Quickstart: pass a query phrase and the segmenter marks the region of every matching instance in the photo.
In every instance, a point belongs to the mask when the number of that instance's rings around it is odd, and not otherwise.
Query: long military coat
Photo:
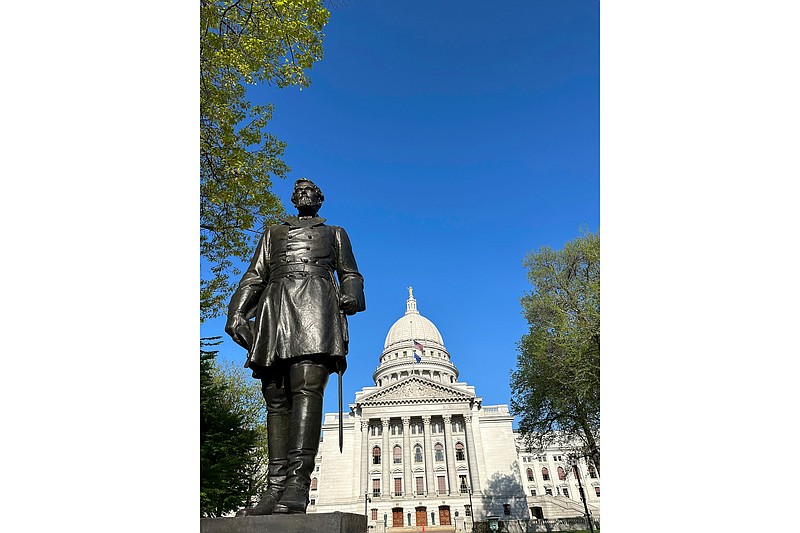
[[[245,366],[273,367],[279,360],[318,354],[343,358],[348,352],[347,319],[340,309],[341,295],[348,295],[356,300],[358,312],[365,309],[363,278],[358,270],[349,239],[344,229],[334,226],[325,226],[325,218],[317,217],[302,219],[293,216],[283,219],[283,224],[269,226],[260,240],[249,268],[243,276],[229,304],[229,314],[242,313],[251,322],[252,340]],[[334,271],[338,277],[339,285],[334,278]]]

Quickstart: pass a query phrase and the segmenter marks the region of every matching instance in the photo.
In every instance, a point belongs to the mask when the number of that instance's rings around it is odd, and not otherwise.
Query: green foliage
[[[266,429],[264,424],[265,410],[254,401],[256,390],[260,394],[256,380],[251,380],[256,386],[246,383],[242,377],[243,372],[233,373],[221,369],[214,360],[218,352],[201,349],[200,364],[200,457],[201,465],[200,498],[201,516],[216,517],[241,508],[256,498],[263,488],[266,468]],[[203,339],[202,346],[212,346],[219,343],[219,337]]]
[[[274,221],[284,213],[280,200],[271,192],[272,178],[285,178],[290,169],[282,159],[286,144],[265,130],[274,110],[270,103],[254,104],[247,97],[246,86],[263,83],[281,88],[291,86],[306,87],[311,83],[305,72],[322,57],[322,28],[328,22],[329,13],[318,0],[201,0],[200,51],[200,175],[201,256],[209,263],[210,275],[201,279],[201,320],[212,318],[223,312],[227,298],[235,287],[231,279],[240,273],[234,266],[232,258],[248,261],[264,226]]]
[[[549,442],[580,443],[579,452],[590,457],[600,471],[599,436],[600,378],[600,235],[585,232],[583,236],[568,242],[561,251],[542,246],[538,252],[530,252],[524,262],[533,290],[521,299],[523,311],[530,328],[518,344],[517,369],[511,373],[512,412],[520,417],[519,428],[529,446],[540,448]]]

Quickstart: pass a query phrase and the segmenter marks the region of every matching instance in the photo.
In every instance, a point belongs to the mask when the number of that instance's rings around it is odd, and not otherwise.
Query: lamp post
[[[368,508],[368,503],[372,501],[371,500],[368,496],[368,492],[365,492],[365,517],[368,517],[368,511],[367,506]]]
[[[474,508],[472,502],[472,493],[473,491],[471,485],[470,487],[469,485],[468,490],[470,505],[471,530],[474,533]]]
[[[574,470],[575,477],[577,478],[580,496],[583,503],[586,515],[587,522],[589,526],[590,533],[594,533],[594,530],[592,520],[588,508],[580,477],[580,474],[578,464],[578,457],[572,457],[572,461]]]
[[[487,517],[489,528],[492,532],[494,532],[498,531],[499,527],[499,518],[501,517],[494,515],[489,515],[491,516],[487,516]]]

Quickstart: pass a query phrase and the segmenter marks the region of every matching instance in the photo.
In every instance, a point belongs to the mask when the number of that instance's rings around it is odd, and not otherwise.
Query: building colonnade
[[[455,414],[385,417],[362,417],[361,422],[361,494],[368,494],[373,498],[395,498],[421,496],[452,496],[465,493],[470,487],[478,491],[476,457],[471,412]]]

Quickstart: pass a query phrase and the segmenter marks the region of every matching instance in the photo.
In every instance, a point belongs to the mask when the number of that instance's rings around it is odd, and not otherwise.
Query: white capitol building
[[[309,513],[341,511],[363,514],[366,508],[369,524],[382,531],[385,519],[388,529],[446,526],[451,530],[470,529],[472,516],[479,521],[492,514],[507,520],[578,517],[584,514],[575,477],[564,450],[555,447],[539,453],[527,452],[518,441],[507,405],[484,405],[473,387],[462,381],[436,326],[420,313],[410,288],[405,314],[390,327],[373,378],[375,384],[358,391],[348,413],[343,413],[343,454],[338,451],[338,413],[327,413],[323,419],[322,438],[312,479]],[[599,520],[599,476],[582,461],[580,465],[581,480],[592,515]]]

